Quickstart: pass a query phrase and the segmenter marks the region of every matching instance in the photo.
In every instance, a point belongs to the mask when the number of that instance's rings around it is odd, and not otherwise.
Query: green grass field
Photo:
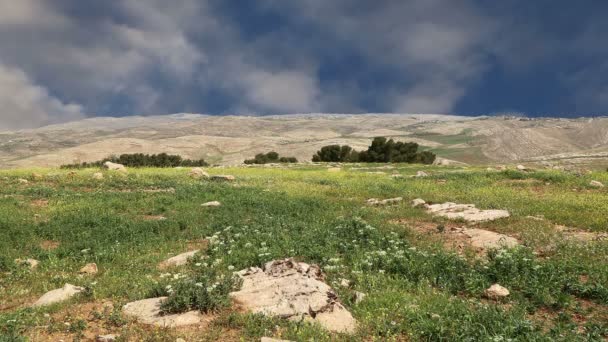
[[[104,180],[92,180],[93,169],[74,171],[51,169],[0,171],[0,341],[29,340],[90,340],[98,334],[116,333],[121,340],[172,341],[181,336],[188,341],[255,341],[264,336],[300,341],[600,341],[608,339],[608,242],[568,239],[556,226],[570,226],[574,232],[608,233],[608,188],[590,188],[591,179],[608,184],[608,173],[598,172],[582,176],[556,171],[519,172],[515,171],[489,172],[474,168],[397,165],[392,169],[381,169],[376,165],[347,165],[339,172],[329,172],[325,166],[298,166],[287,168],[209,168],[209,174],[234,174],[236,182],[216,182],[188,178],[188,169],[130,169],[127,175],[104,171]],[[225,298],[231,284],[204,302],[193,299],[194,282],[215,282],[219,276],[286,256],[320,265],[342,301],[360,323],[354,336],[331,334],[317,326],[248,314],[237,310]],[[470,249],[458,250],[450,247],[450,236],[440,232],[446,227],[465,225],[428,215],[423,209],[411,208],[409,201],[419,197],[431,202],[475,203],[481,209],[508,209],[512,217],[474,226],[518,237],[521,247],[499,252],[491,250],[481,256]],[[206,328],[163,329],[146,327],[121,316],[120,309],[126,302],[161,295],[172,295],[167,311],[200,309],[214,319]],[[28,308],[39,296],[66,283],[86,287],[85,293],[67,302],[39,309]],[[180,268],[162,272],[156,267],[162,260],[195,247],[206,246],[211,237],[213,241],[197,260]],[[497,282],[511,291],[510,297],[496,301],[484,298],[484,289]],[[366,199],[399,197],[405,198],[400,205],[381,207],[365,206]],[[96,276],[78,275],[79,268],[94,261],[100,269]],[[18,258],[35,258],[41,263],[34,271],[13,261]],[[354,304],[354,290],[368,294],[362,302]],[[432,174],[428,178],[411,178],[419,169]],[[203,208],[202,202],[221,201],[221,207]],[[337,285],[342,277],[351,281],[350,288]],[[390,177],[393,172],[406,176],[401,178]]]

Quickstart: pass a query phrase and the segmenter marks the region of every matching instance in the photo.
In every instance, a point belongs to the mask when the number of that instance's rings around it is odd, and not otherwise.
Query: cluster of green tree
[[[414,163],[431,164],[436,160],[436,155],[429,151],[424,151],[418,152],[419,145],[414,142],[404,142],[396,141],[382,137],[376,137],[366,151],[356,151],[347,145],[331,145],[322,147],[312,158],[312,162],[359,162],[382,163]]]
[[[124,165],[128,167],[178,167],[176,166],[193,167],[208,166],[208,163],[203,159],[196,160],[184,159],[178,155],[170,155],[166,153],[156,154],[151,155],[147,154],[135,153],[137,154],[123,154],[117,157],[115,155],[96,162],[87,162],[64,165],[60,167],[66,169],[100,167],[107,161]]]
[[[256,164],[279,163],[296,163],[299,161],[294,157],[280,157],[277,152],[272,151],[265,154],[263,153],[258,154],[252,159],[248,159],[243,162],[246,164]]]

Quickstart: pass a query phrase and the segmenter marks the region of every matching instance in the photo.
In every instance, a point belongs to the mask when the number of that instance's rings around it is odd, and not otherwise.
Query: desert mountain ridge
[[[502,116],[479,116],[475,117],[433,114],[299,114],[262,116],[217,116],[198,114],[181,113],[155,116],[100,117],[24,130],[0,132],[0,168],[33,167],[52,167],[74,162],[95,161],[114,154],[131,153],[161,153],[179,154],[186,158],[204,158],[213,164],[236,165],[258,153],[274,150],[285,156],[295,156],[301,161],[309,161],[312,155],[323,146],[333,144],[347,144],[356,149],[365,149],[373,137],[384,136],[399,140],[417,142],[422,148],[433,151],[441,158],[471,164],[487,164],[521,162],[603,162],[608,160],[608,117],[567,119],[561,118],[529,118]]]

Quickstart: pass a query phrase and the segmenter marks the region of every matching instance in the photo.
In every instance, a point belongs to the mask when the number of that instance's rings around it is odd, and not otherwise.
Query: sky
[[[226,0],[0,0],[0,129],[20,129],[98,116],[153,115],[185,112],[217,115],[236,114],[258,115],[292,113],[422,113],[477,115],[519,113],[530,116],[551,116],[572,117],[608,115],[608,0],[506,0],[502,1],[458,0],[265,0],[248,1]]]

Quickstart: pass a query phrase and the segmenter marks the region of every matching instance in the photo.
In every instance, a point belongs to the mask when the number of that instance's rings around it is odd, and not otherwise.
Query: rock
[[[338,167],[331,167],[333,168],[328,168],[327,171],[330,172],[340,172],[342,169]]]
[[[168,297],[159,297],[157,298],[153,298],[141,300],[129,303],[123,306],[122,311],[124,315],[136,318],[139,323],[158,326],[161,327],[170,327],[172,328],[202,323],[202,314],[198,311],[190,311],[185,313],[164,315],[161,314],[161,303]]]
[[[341,280],[340,278],[340,286],[345,287],[349,287],[350,285],[350,281],[347,279],[342,278]]]
[[[260,341],[261,342],[293,342],[289,340],[287,340],[278,339],[267,337],[262,337]]]
[[[109,334],[105,335],[100,335],[96,336],[96,342],[113,342],[116,340],[117,336],[113,334]]]
[[[373,198],[367,200],[367,205],[373,206],[377,206],[395,204],[400,202],[404,199],[401,197],[396,197],[398,198],[394,198],[381,200]]]
[[[16,264],[21,265],[28,265],[30,269],[34,269],[38,266],[40,262],[38,260],[30,258],[26,258],[28,259],[16,259],[14,260]]]
[[[104,178],[103,173],[99,172],[97,172],[92,175],[92,179],[97,180],[103,180]]]
[[[35,172],[33,173],[32,174],[32,179],[36,180],[40,180],[44,178],[45,177],[41,174]]]
[[[484,291],[484,293],[487,298],[494,299],[503,298],[509,296],[510,293],[508,289],[505,288],[498,284],[494,284]]]
[[[521,165],[517,165],[516,168],[517,170],[522,171],[526,171],[528,170],[525,166],[520,164]]]
[[[217,207],[221,206],[221,203],[218,201],[210,201],[212,202],[208,202],[201,205],[203,207]]]
[[[515,247],[520,244],[515,238],[502,234],[486,230],[480,229],[469,228],[465,228],[462,232],[468,237],[470,238],[470,244],[474,247],[485,249],[490,249],[511,248]]]
[[[604,184],[598,181],[592,180],[589,185],[593,187],[602,188],[604,187]]]
[[[18,179],[18,183],[23,184],[28,184],[29,182],[28,180],[24,179]]]
[[[355,291],[354,294],[354,300],[355,304],[358,304],[364,300],[364,299],[367,295],[364,293],[357,291]]]
[[[505,210],[481,210],[477,208],[472,204],[458,204],[450,202],[447,202],[442,204],[425,205],[427,211],[434,215],[439,216],[446,217],[450,219],[463,219],[469,222],[475,222],[490,221],[502,218],[505,218],[510,216],[509,212]]]
[[[240,291],[233,292],[229,295],[244,308],[254,313],[259,313],[269,316],[275,316],[292,320],[307,320],[317,322],[330,331],[348,333],[354,332],[357,322],[339,301],[333,289],[323,282],[324,277],[319,267],[290,259],[270,261],[262,268],[253,267],[236,273],[243,281],[242,287]]]
[[[38,299],[32,306],[37,307],[49,305],[67,300],[71,298],[77,294],[85,290],[84,288],[76,286],[69,284],[65,284],[63,288],[53,290],[48,292]]]
[[[200,168],[193,168],[188,174],[190,177],[198,179],[201,178],[208,178],[210,177],[209,174],[202,169]]]
[[[412,199],[411,206],[415,208],[416,207],[423,205],[427,204],[426,203],[423,199],[418,198],[413,200]]]
[[[429,174],[423,171],[418,171],[415,176],[417,178],[428,177],[429,175]]]
[[[182,338],[178,338],[174,341],[177,342],[186,342],[186,340]]]
[[[164,261],[159,264],[159,268],[164,269],[164,268],[175,267],[184,265],[188,263],[189,259],[193,258],[195,254],[201,251],[197,249],[192,251],[186,252],[170,258]]]
[[[96,264],[97,263],[91,263],[87,264],[79,270],[79,273],[83,274],[94,275],[98,273],[98,268]]]
[[[103,168],[110,170],[116,171],[125,172],[127,171],[125,166],[121,164],[114,163],[112,162],[108,161],[103,164]]]
[[[235,180],[235,177],[232,175],[213,175],[215,176],[211,176],[211,180],[216,181],[226,181],[230,182]]]

